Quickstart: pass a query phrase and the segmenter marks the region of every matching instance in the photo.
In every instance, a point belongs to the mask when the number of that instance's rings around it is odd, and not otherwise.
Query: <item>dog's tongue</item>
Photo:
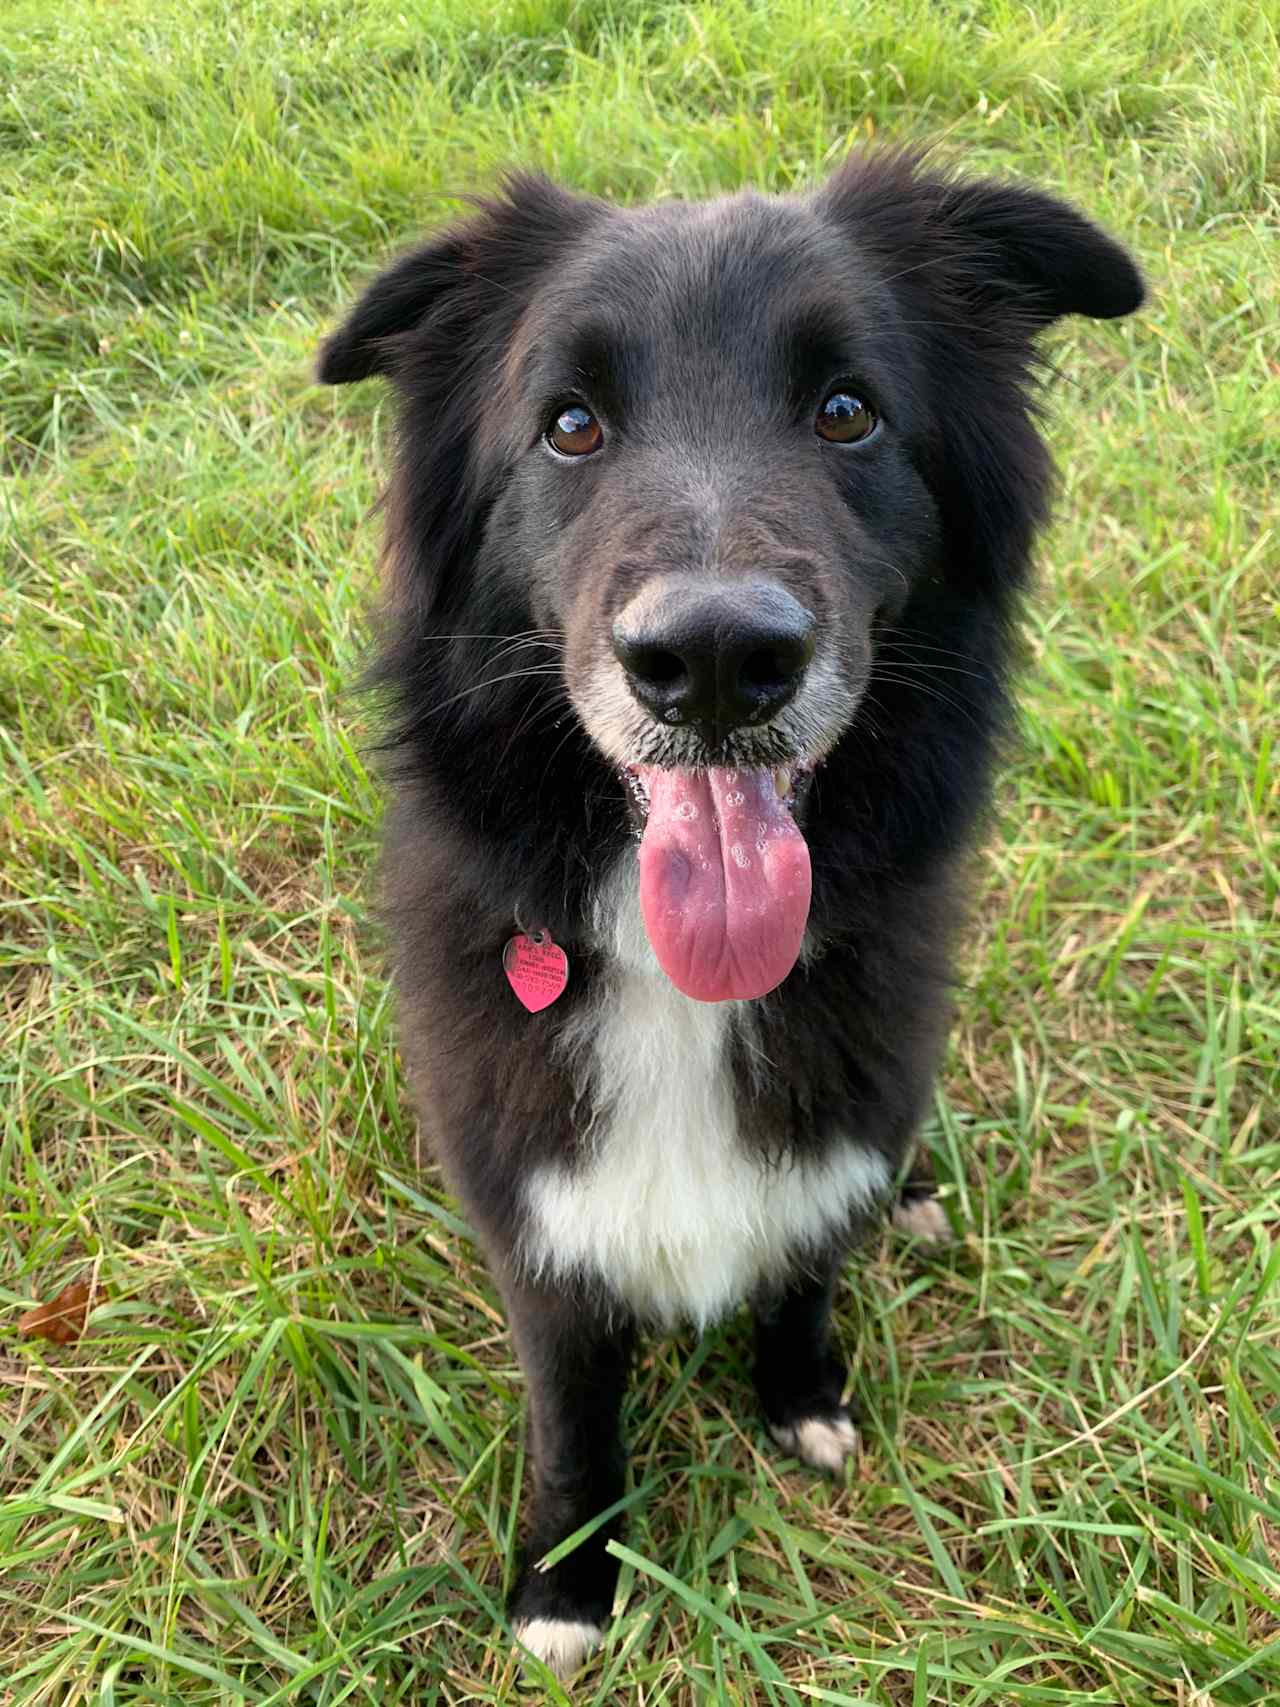
[[[799,954],[810,905],[811,875],[808,849],[768,770],[685,771],[644,767],[637,772],[648,797],[648,812],[639,856],[641,908],[649,941],[662,968],[681,992],[702,1002],[758,998],[785,980]]]

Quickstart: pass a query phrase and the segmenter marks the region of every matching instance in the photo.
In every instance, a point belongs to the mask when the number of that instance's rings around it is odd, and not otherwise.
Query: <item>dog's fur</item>
[[[954,180],[901,153],[856,157],[815,194],[621,210],[524,175],[379,278],[320,356],[325,382],[388,376],[401,394],[400,450],[390,493],[382,681],[395,703],[386,874],[406,1056],[429,1138],[479,1234],[505,1298],[529,1391],[535,1471],[527,1562],[511,1607],[522,1641],[556,1669],[572,1669],[596,1641],[612,1605],[611,1520],[548,1572],[535,1567],[550,1548],[622,1496],[618,1411],[636,1329],[752,1304],[764,1419],[785,1451],[838,1470],[855,1445],[827,1323],[838,1267],[853,1235],[889,1205],[928,1092],[946,1022],[950,946],[959,914],[957,869],[982,813],[1006,712],[1012,626],[1051,472],[1033,420],[1034,334],[1064,313],[1114,317],[1137,308],[1143,289],[1129,257],[1091,223],[1050,197],[1018,186]],[[763,999],[707,1005],[683,996],[659,969],[640,923],[627,765],[816,767],[795,808],[812,857],[812,906],[800,963]],[[633,698],[609,643],[615,621],[672,578],[782,588],[817,617],[816,654],[792,703],[713,752],[695,729],[664,727]],[[566,948],[571,977],[560,1001],[533,1015],[516,1002],[502,972],[503,943],[536,927]],[[831,445],[814,436],[814,411],[836,382],[873,398],[881,428],[867,444]],[[605,427],[604,449],[569,461],[548,446],[546,430],[568,399],[588,405]],[[895,1213],[914,1233],[937,1236],[943,1217],[916,1181]]]

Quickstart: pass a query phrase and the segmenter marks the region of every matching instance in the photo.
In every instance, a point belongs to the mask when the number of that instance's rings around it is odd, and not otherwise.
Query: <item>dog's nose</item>
[[[625,670],[630,691],[644,708],[662,722],[713,728],[717,738],[743,724],[761,724],[783,707],[798,690],[815,649],[815,616],[774,583],[738,582],[713,588],[685,587],[665,592],[655,601],[643,599],[623,611],[613,629],[613,650]]]

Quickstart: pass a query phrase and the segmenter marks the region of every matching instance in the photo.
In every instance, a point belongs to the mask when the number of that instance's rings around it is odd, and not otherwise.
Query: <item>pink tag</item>
[[[529,935],[519,934],[509,940],[503,949],[503,967],[510,985],[525,1008],[531,1012],[537,1012],[555,1002],[566,988],[569,974],[567,955],[552,939],[549,932],[542,930]]]

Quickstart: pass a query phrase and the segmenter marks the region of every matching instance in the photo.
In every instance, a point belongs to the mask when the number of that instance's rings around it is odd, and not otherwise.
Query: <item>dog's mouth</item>
[[[799,958],[810,906],[811,876],[808,846],[795,818],[812,775],[812,766],[792,762],[784,766],[681,768],[647,765],[623,767],[633,813],[642,832],[639,855],[641,911],[651,946],[662,969],[681,992],[702,1002],[755,999],[779,986]]]

